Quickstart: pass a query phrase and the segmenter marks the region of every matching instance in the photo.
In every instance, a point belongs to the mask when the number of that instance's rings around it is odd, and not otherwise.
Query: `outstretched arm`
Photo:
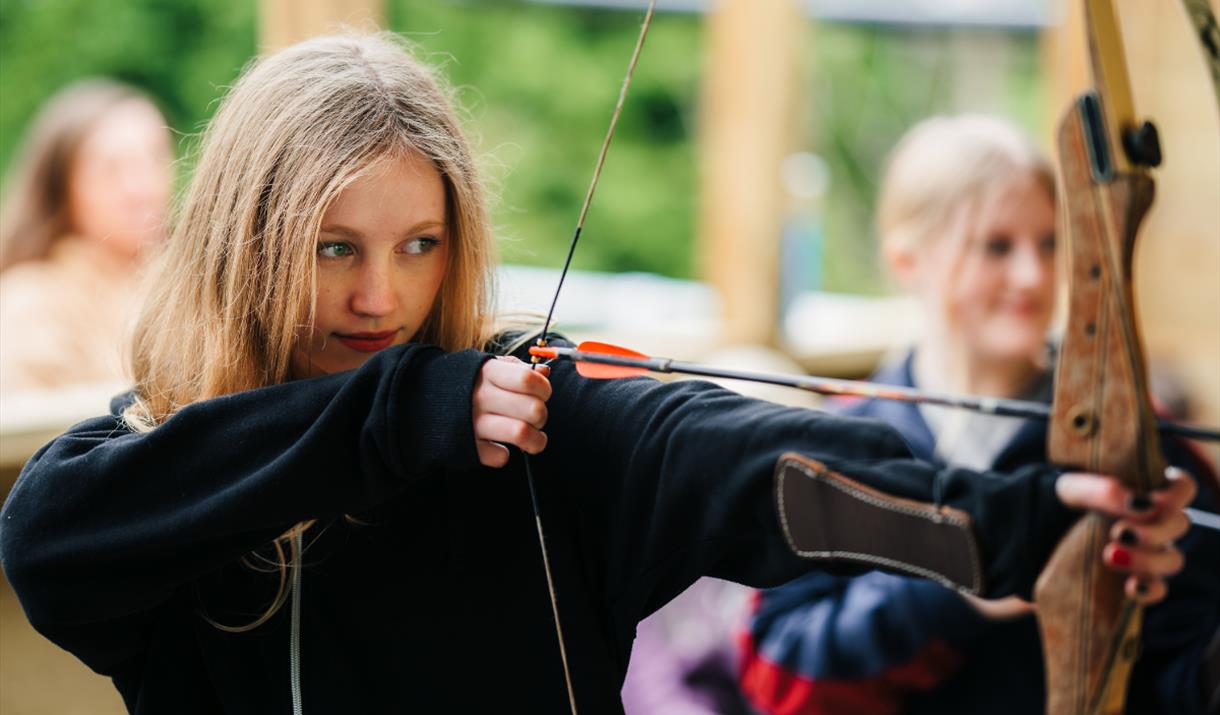
[[[1028,592],[1043,562],[1080,507],[1105,507],[1137,525],[1169,521],[1190,487],[1188,483],[1142,514],[1125,507],[1128,494],[1108,479],[1078,476],[1063,481],[1063,499],[1058,492],[1059,472],[1048,466],[1030,466],[1012,475],[981,475],[963,470],[941,470],[912,460],[897,433],[882,423],[779,407],[698,382],[661,383],[644,378],[606,381],[581,379],[567,364],[555,364],[548,430],[550,442],[540,461],[566,473],[547,480],[566,494],[565,505],[580,512],[577,529],[604,559],[600,575],[618,618],[634,622],[664,604],[702,574],[760,586],[777,585],[815,567],[848,574],[862,569],[861,565],[840,558],[814,564],[793,555],[776,511],[773,477],[778,459],[787,451],[796,451],[879,492],[923,503],[936,503],[968,514],[979,549],[989,597]],[[1168,535],[1162,528],[1152,542],[1131,552],[1128,567],[1152,578],[1146,598],[1160,595],[1155,578],[1174,569],[1173,558],[1154,555]]]

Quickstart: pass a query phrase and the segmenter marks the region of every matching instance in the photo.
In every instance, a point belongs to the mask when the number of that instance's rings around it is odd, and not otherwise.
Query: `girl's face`
[[[1055,204],[1047,189],[1031,175],[999,185],[956,212],[943,236],[933,238],[929,247],[913,260],[914,280],[926,304],[938,317],[949,339],[963,347],[972,359],[985,361],[1038,360],[1043,352],[1055,302],[1056,283]]]
[[[430,161],[413,153],[404,158],[386,161],[349,185],[323,214],[317,245],[317,297],[314,330],[302,330],[292,357],[293,376],[299,378],[359,368],[374,352],[412,339],[430,314],[448,266],[449,236],[446,224],[446,194],[442,178]]]
[[[122,103],[107,111],[85,135],[73,158],[67,186],[70,221],[74,232],[84,237],[100,241],[120,256],[133,257],[143,248],[160,240],[164,233],[172,183],[172,154],[165,121],[156,108],[144,100],[134,99]]]

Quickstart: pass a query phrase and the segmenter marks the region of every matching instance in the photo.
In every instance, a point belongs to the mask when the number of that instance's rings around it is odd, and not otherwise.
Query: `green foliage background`
[[[0,162],[7,168],[27,123],[45,99],[71,80],[97,75],[111,76],[145,89],[156,98],[176,132],[189,133],[201,129],[225,84],[231,81],[255,51],[254,4],[249,0],[0,0]]]
[[[428,61],[441,66],[455,86],[497,195],[495,216],[506,261],[556,266],[561,263],[638,28],[641,13],[499,1],[386,0],[388,26],[414,40]],[[1035,36],[994,31],[919,30],[811,23],[805,55],[808,65],[801,148],[825,157],[832,175],[825,210],[824,288],[857,292],[879,290],[869,219],[878,169],[896,138],[916,120],[933,112],[978,109],[1007,113],[1029,128],[1038,127],[1042,109]],[[256,0],[0,0],[0,161],[7,167],[27,122],[42,101],[63,84],[85,75],[112,75],[146,89],[158,99],[179,137],[184,156],[225,90],[256,51]],[[702,16],[662,12],[654,22],[575,262],[578,267],[611,271],[639,270],[689,278],[697,201],[695,138],[702,52]],[[960,89],[964,68],[958,43],[963,36],[979,45],[1003,44],[1003,63],[992,71],[1002,90],[980,99]]]

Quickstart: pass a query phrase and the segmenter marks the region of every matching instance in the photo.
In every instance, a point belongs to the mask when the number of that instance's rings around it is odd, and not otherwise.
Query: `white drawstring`
[[[303,714],[300,674],[300,599],[302,576],[303,542],[302,534],[298,532],[293,538],[296,554],[292,577],[290,652],[290,682],[293,713],[299,715]]]

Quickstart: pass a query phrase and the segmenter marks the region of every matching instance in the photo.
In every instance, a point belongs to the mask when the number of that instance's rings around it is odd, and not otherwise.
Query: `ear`
[[[886,268],[904,290],[913,291],[918,288],[919,261],[917,255],[907,246],[905,241],[892,237],[882,242],[882,255]]]

